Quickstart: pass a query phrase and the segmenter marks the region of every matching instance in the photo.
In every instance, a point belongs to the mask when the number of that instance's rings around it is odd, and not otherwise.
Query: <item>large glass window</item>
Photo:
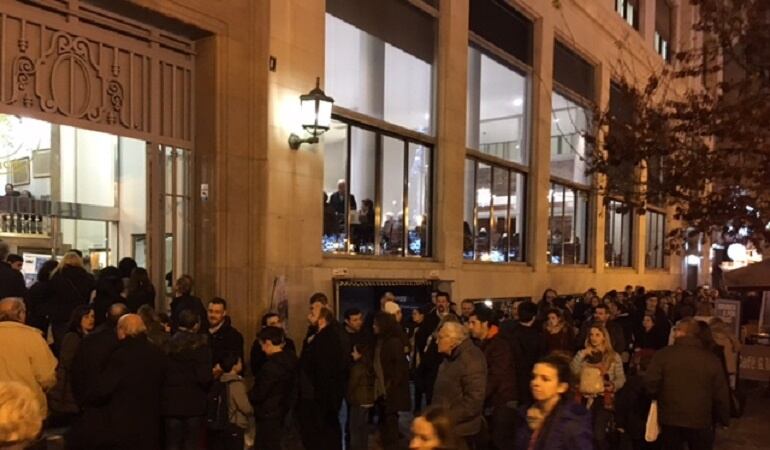
[[[522,173],[500,166],[493,165],[473,159],[466,159],[463,236],[464,240],[463,251],[465,260],[492,262],[524,261],[524,234],[525,226],[524,207],[526,175]]]
[[[611,200],[606,204],[605,211],[605,265],[609,267],[632,267],[632,238],[633,212],[631,207],[627,204],[619,201]]]
[[[672,42],[672,13],[671,8],[667,0],[657,0],[656,3],[654,45],[656,51],[665,61],[670,61],[671,53],[670,43]]]
[[[134,257],[141,266],[146,266],[146,248],[143,244],[147,233],[147,147],[144,141],[22,117],[0,115],[0,182],[7,186],[5,196],[0,197],[0,238],[6,239],[17,252],[34,254],[60,254],[73,249],[83,252],[85,262],[94,270],[116,264],[122,257]],[[22,248],[17,247],[18,239],[24,239]]]
[[[629,25],[638,30],[639,28],[639,4],[638,0],[615,0],[615,8],[617,12]]]
[[[324,162],[324,219],[322,249],[324,253],[393,256],[430,256],[431,240],[431,205],[432,147],[428,144],[389,134],[377,129],[347,123],[336,117],[325,139]]]
[[[589,202],[589,196],[588,192],[555,183],[552,183],[549,193],[549,233],[547,254],[549,263],[554,264],[586,264],[587,260],[589,220],[588,208]]]
[[[566,180],[582,185],[589,186],[591,182],[590,176],[586,174],[587,164],[586,158],[591,154],[586,141],[586,133],[590,131],[591,121],[590,112],[581,105],[554,91],[552,98],[551,151],[550,163],[551,169],[551,175]]]
[[[648,210],[646,214],[647,239],[645,264],[647,268],[654,269],[661,269],[665,268],[665,251],[666,225],[665,221],[666,217],[665,213]]]
[[[528,164],[527,137],[527,122],[529,102],[527,92],[527,78],[519,72],[484,53],[474,46],[469,48],[467,100],[468,104],[467,121],[467,147],[495,157],[521,164]]]
[[[435,22],[434,18],[402,0],[361,0],[354,3],[343,0],[326,0],[326,63],[325,90],[334,97],[336,105],[425,134],[433,134],[433,71],[435,36]]]

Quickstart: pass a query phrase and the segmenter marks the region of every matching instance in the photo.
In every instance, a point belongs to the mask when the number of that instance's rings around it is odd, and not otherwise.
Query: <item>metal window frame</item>
[[[374,257],[378,259],[395,258],[401,260],[408,258],[430,259],[433,255],[433,233],[434,197],[435,145],[432,137],[390,124],[385,127],[376,126],[370,118],[362,116],[368,120],[359,121],[362,117],[351,118],[346,114],[339,114],[345,109],[335,107],[331,119],[346,124],[346,150],[345,175],[346,185],[345,208],[345,234],[346,244],[344,253],[323,253],[324,257],[333,257],[337,256]],[[354,127],[375,134],[375,163],[374,186],[375,197],[374,254],[358,254],[352,252],[350,213],[351,159],[353,151],[351,135]],[[382,188],[384,151],[382,143],[384,136],[403,141],[402,215],[402,248],[399,254],[382,254],[381,237],[383,210]],[[409,147],[411,143],[429,149],[428,194],[429,204],[425,246],[421,247],[421,254],[409,255],[409,199]]]
[[[620,252],[619,256],[620,264],[618,265],[614,264],[614,258],[608,263],[609,267],[620,268],[634,267],[634,262],[633,257],[634,253],[633,236],[633,211],[627,203],[616,199],[610,199],[605,206],[605,247],[608,243],[611,248],[615,248],[614,233],[610,230],[614,230],[617,224],[615,217],[615,212],[611,210],[612,207],[617,208],[618,205],[628,206],[629,210],[621,214],[620,221],[621,240],[619,244]],[[624,254],[624,242],[627,242],[629,250],[627,254]],[[628,233],[623,233],[623,230],[627,219],[628,221]],[[627,258],[629,263],[624,263]],[[609,262],[605,260],[605,265]]]
[[[473,154],[469,151],[465,158],[466,162],[472,161],[474,170],[473,195],[473,226],[471,232],[471,237],[473,241],[472,252],[472,262],[488,262],[494,264],[525,263],[527,259],[526,237],[528,232],[527,221],[528,212],[527,208],[528,172],[518,169],[519,165],[508,162],[504,164],[498,164],[485,155],[481,156]],[[502,169],[508,173],[508,182],[506,219],[505,232],[508,236],[504,261],[500,262],[488,261],[480,261],[476,246],[478,231],[478,201],[476,193],[478,189],[478,176],[479,164],[484,164],[490,166],[490,188],[492,196],[490,204],[490,229],[494,205],[494,175],[495,169]],[[511,193],[514,181],[514,175],[519,175],[523,177],[522,192],[516,194],[521,196],[522,232],[519,241],[520,254],[517,259],[511,259],[512,240],[515,230],[511,229]],[[490,253],[492,248],[491,237],[492,231],[488,231],[488,244]]]

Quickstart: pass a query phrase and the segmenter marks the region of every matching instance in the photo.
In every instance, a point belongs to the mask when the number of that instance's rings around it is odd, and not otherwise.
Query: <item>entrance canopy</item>
[[[755,263],[739,269],[723,273],[724,284],[728,288],[757,288],[770,287],[770,259],[764,259],[763,261]]]

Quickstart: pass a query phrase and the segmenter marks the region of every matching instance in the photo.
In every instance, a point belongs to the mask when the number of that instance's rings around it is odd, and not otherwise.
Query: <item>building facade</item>
[[[673,51],[699,42],[690,30],[696,13],[687,2],[659,0],[524,1],[506,0],[9,0],[0,13],[0,155],[4,169],[0,175],[17,193],[2,198],[2,238],[31,256],[81,249],[95,269],[130,255],[147,266],[157,286],[182,273],[192,273],[200,296],[227,298],[236,325],[252,336],[262,313],[286,299],[292,332],[302,332],[309,294],[321,290],[341,305],[358,305],[389,289],[408,302],[423,301],[435,288],[450,291],[456,300],[537,297],[548,287],[568,295],[594,287],[601,292],[630,284],[669,290],[702,275],[680,258],[663,253],[664,239],[672,215],[662,206],[637,215],[615,199],[605,203],[584,170],[593,107],[625,109],[613,82],[623,75],[639,78],[671,62]],[[312,89],[318,76],[326,93],[335,99],[331,127],[318,144],[289,149],[288,136],[299,131],[299,96]]]

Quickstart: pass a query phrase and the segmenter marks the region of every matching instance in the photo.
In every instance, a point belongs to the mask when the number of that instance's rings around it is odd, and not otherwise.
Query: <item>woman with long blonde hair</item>
[[[595,445],[598,450],[610,449],[607,439],[607,425],[611,421],[614,408],[614,394],[623,387],[626,381],[621,356],[613,350],[609,333],[603,325],[596,323],[590,326],[584,349],[579,351],[572,361],[571,366],[573,372],[579,379],[579,390],[587,407],[593,412],[593,429]]]

